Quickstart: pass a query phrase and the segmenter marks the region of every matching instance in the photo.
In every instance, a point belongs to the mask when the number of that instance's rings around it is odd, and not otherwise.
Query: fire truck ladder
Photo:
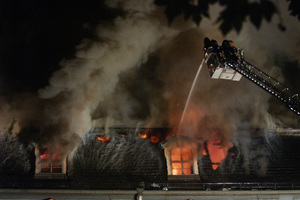
[[[291,93],[290,89],[280,82],[274,78],[273,78],[267,74],[244,60],[240,60],[234,61],[235,60],[230,60],[227,64],[228,66],[238,72],[245,77],[263,89],[287,104],[290,109],[297,114],[300,115],[300,107],[299,94],[291,94]]]
[[[224,68],[231,68],[257,85],[282,101],[295,113],[300,116],[300,107],[299,94],[291,94],[290,89],[280,82],[274,78],[273,78],[266,73],[252,65],[243,59],[239,58],[240,59],[234,59],[226,57],[222,57],[217,53],[210,48],[206,53],[206,61],[212,57],[213,57],[216,66]]]

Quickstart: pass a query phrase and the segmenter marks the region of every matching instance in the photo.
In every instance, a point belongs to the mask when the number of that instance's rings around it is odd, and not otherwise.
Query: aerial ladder
[[[274,78],[273,78],[266,73],[247,62],[244,58],[244,52],[242,49],[236,48],[231,40],[224,40],[220,47],[216,41],[217,40],[211,40],[205,37],[204,42],[204,58],[208,68],[211,78],[216,79],[222,79],[235,81],[239,81],[243,76],[251,81],[258,86],[279,99],[283,102],[295,113],[300,116],[300,107],[299,94],[292,93],[289,88]]]

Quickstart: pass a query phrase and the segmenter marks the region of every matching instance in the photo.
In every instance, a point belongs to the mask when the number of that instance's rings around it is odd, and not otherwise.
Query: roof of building
[[[159,142],[155,143],[151,142],[150,137],[144,138],[138,137],[123,130],[106,141],[102,141],[97,139],[99,131],[92,130],[87,137],[78,148],[73,157],[69,159],[68,175],[62,179],[34,179],[34,175],[32,171],[28,174],[16,175],[10,174],[6,177],[2,170],[0,184],[0,188],[23,188],[76,189],[134,189],[139,187],[152,190],[181,190],[185,189],[194,190],[219,189],[223,188],[242,189],[300,189],[300,156],[299,152],[300,136],[289,134],[281,134],[265,135],[257,134],[253,136],[239,135],[232,139],[233,146],[228,151],[226,158],[216,170],[212,169],[212,164],[208,154],[204,155],[199,152],[198,159],[198,168],[200,180],[192,179],[178,179],[174,181],[168,180],[167,164],[164,152],[164,146]],[[166,130],[155,129],[154,131],[166,132]]]

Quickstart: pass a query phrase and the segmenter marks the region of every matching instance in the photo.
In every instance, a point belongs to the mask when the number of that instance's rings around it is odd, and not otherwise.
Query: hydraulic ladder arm
[[[244,54],[243,50],[235,47],[232,41],[228,40],[224,40],[220,47],[215,40],[210,40],[206,37],[204,40],[204,58],[211,76],[212,78],[217,79],[226,79],[228,80],[239,81],[241,78],[243,76],[282,101],[295,113],[300,116],[300,106],[299,95],[291,92],[289,88],[277,80],[244,60]]]

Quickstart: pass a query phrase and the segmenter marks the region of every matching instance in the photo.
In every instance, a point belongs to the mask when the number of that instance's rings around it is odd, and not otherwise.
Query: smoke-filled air
[[[233,31],[226,36],[222,35],[213,20],[220,11],[221,5],[215,4],[210,10],[212,19],[201,22],[200,27],[189,21],[184,21],[182,16],[176,18],[172,24],[168,24],[163,8],[156,6],[152,0],[141,1],[137,0],[110,0],[105,3],[109,7],[121,10],[121,14],[109,23],[101,23],[97,26],[94,39],[84,39],[76,48],[76,52],[73,58],[61,59],[60,68],[52,74],[48,85],[39,89],[37,93],[22,93],[8,97],[1,94],[0,101],[1,114],[0,118],[1,134],[9,131],[20,138],[24,144],[37,144],[42,148],[52,147],[63,153],[73,151],[91,128],[104,128],[106,135],[110,136],[109,127],[154,128],[172,128],[170,135],[183,135],[191,137],[200,143],[215,137],[222,138],[224,145],[229,145],[240,129],[273,129],[277,127],[289,127],[295,125],[295,118],[293,113],[273,102],[270,95],[243,77],[240,82],[211,79],[207,67],[203,66],[192,92],[189,103],[186,108],[185,116],[180,124],[181,119],[195,76],[203,58],[203,39],[207,37],[215,39],[221,44],[224,39],[232,39],[237,47],[244,49],[246,60],[282,82],[290,77],[282,72],[283,65],[290,61],[296,62],[299,68],[299,43],[300,27],[296,18],[290,16],[287,10],[287,2],[280,2],[281,13],[283,22],[288,22],[286,32],[281,32],[277,26],[279,18],[275,14],[270,23],[263,21],[261,29],[257,30],[251,23],[246,23],[239,34]],[[276,109],[281,109],[281,114],[277,114]]]

